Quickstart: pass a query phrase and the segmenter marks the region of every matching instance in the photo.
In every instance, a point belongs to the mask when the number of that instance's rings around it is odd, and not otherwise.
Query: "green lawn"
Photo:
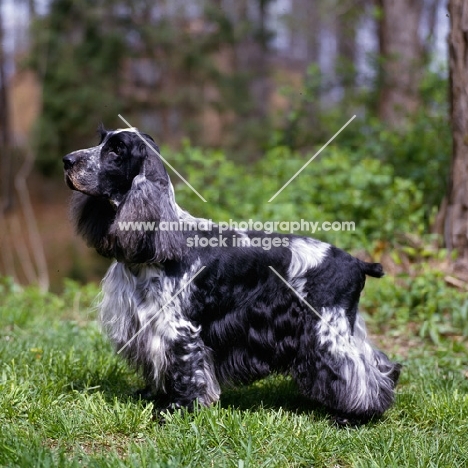
[[[412,327],[399,326],[383,344],[404,366],[395,406],[380,420],[356,429],[340,429],[333,426],[324,412],[300,397],[289,379],[273,377],[247,387],[224,391],[220,404],[193,414],[177,413],[168,417],[163,426],[152,420],[152,405],[135,399],[130,395],[143,383],[115,354],[100,332],[95,312],[89,305],[97,290],[92,285],[81,289],[69,283],[63,296],[42,295],[32,288],[22,291],[7,281],[2,281],[0,289],[0,466],[39,467],[84,466],[189,467],[468,467],[468,359],[465,344],[459,335],[442,339],[437,346],[412,335]],[[372,332],[379,334],[376,325]]]

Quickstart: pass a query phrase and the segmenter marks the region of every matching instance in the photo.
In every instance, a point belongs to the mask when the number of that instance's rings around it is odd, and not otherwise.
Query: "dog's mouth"
[[[72,176],[69,171],[65,171],[65,181],[68,187],[72,190],[87,194],[88,192],[80,181],[80,180],[75,177]]]
[[[71,178],[67,172],[65,172],[65,181],[68,187],[72,190],[78,190],[73,183],[72,179]]]
[[[75,174],[71,173],[67,169],[64,172],[64,177],[66,184],[71,190],[79,192],[89,196],[96,197],[109,198],[105,196],[107,195],[101,193],[98,189],[97,185],[93,185],[88,183],[83,183],[83,181],[80,177]]]

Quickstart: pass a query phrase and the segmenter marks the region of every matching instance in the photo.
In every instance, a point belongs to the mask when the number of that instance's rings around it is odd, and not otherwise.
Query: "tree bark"
[[[289,27],[290,40],[288,53],[295,59],[305,61],[306,67],[312,63],[318,64],[320,51],[321,17],[320,19],[321,1],[299,0],[291,0],[291,7]]]
[[[404,125],[406,116],[413,114],[417,109],[419,105],[418,89],[423,58],[423,49],[419,35],[419,30],[422,14],[423,2],[412,0],[377,0],[381,10],[381,15],[379,27],[379,38],[380,54],[382,59],[381,70],[381,89],[378,107],[379,117],[393,127],[400,127]]]
[[[452,130],[453,138],[451,173],[448,190],[448,202],[445,216],[444,231],[444,237],[446,245],[450,250],[457,249],[461,260],[468,262],[468,114],[468,3],[464,0],[450,0],[448,5],[451,25],[449,37],[450,85],[450,95]]]
[[[336,20],[337,59],[335,68],[337,75],[345,89],[345,93],[350,87],[355,86],[357,54],[357,28],[361,9],[354,5],[350,5],[349,2],[344,2],[345,10],[337,13]],[[360,5],[361,8],[364,6]]]

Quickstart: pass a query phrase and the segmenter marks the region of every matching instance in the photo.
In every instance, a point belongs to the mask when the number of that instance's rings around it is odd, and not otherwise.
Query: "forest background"
[[[24,284],[38,284],[44,289],[61,290],[64,277],[84,282],[100,279],[108,264],[91,251],[73,234],[66,209],[69,192],[63,182],[61,158],[72,150],[94,145],[99,121],[109,128],[124,126],[118,114],[156,139],[165,156],[209,201],[205,204],[172,173],[179,204],[193,213],[216,221],[253,219],[263,221],[355,221],[355,231],[315,232],[315,236],[383,262],[393,273],[420,258],[446,247],[456,256],[457,242],[447,228],[453,136],[450,123],[449,48],[450,13],[442,0],[407,1],[337,0],[201,0],[197,1],[61,0],[1,1],[0,146],[1,152],[0,273]],[[357,118],[270,204],[267,200],[355,114]]]

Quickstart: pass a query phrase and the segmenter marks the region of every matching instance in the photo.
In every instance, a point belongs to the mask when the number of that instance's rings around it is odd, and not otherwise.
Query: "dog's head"
[[[63,158],[65,179],[68,186],[79,193],[74,197],[73,214],[78,232],[103,255],[112,256],[127,262],[149,262],[180,258],[183,250],[181,233],[156,230],[134,229],[127,223],[154,223],[157,227],[160,221],[174,221],[179,219],[172,186],[159,154],[159,148],[149,135],[141,133],[135,128],[107,131],[100,125],[99,130],[101,140],[97,146],[72,152]]]
[[[141,175],[152,181],[167,185],[169,181],[166,171],[158,155],[160,149],[149,135],[138,132],[135,128],[108,131],[101,125],[98,130],[100,135],[100,142],[97,146],[72,152],[63,158],[66,184],[72,189],[93,197],[104,198],[117,205],[121,202],[125,195],[129,191],[136,176]]]

